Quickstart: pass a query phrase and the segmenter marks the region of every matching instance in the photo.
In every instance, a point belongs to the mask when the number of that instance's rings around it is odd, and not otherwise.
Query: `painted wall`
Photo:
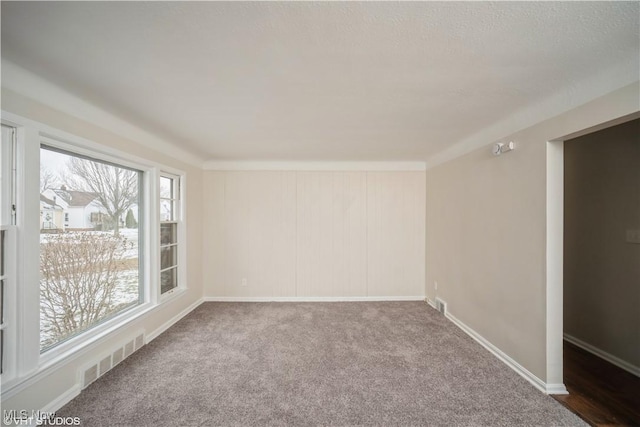
[[[188,290],[182,295],[168,303],[133,321],[128,328],[114,333],[106,340],[90,351],[78,354],[58,370],[45,374],[42,379],[32,382],[12,397],[2,401],[2,409],[39,410],[74,387],[78,368],[91,362],[133,337],[141,330],[151,333],[200,299],[202,295],[201,257],[202,237],[201,229],[202,221],[202,204],[199,196],[202,192],[202,169],[180,162],[170,155],[155,151],[103,129],[53,109],[5,88],[2,88],[2,109],[21,116],[139,157],[155,161],[165,165],[186,171],[188,200],[186,208],[188,225],[187,230],[187,272]]]
[[[547,142],[639,111],[639,85],[635,83],[546,121],[504,138],[517,142],[516,150],[495,158],[491,153],[491,146],[495,141],[486,141],[487,145],[456,159],[427,170],[427,204],[426,293],[431,301],[437,296],[447,301],[450,313],[479,334],[543,382],[558,380],[548,378],[548,364],[547,325],[547,238],[547,210],[553,208],[547,204],[547,156],[551,146]]]
[[[425,171],[384,172],[286,171],[205,171],[203,184],[204,216],[204,258],[205,296],[257,298],[283,297],[424,297],[425,187]]]
[[[627,230],[640,232],[640,119],[567,141],[564,145],[565,163],[564,292],[564,311],[565,333],[589,344],[634,366],[640,370],[640,241],[633,243],[627,240]]]

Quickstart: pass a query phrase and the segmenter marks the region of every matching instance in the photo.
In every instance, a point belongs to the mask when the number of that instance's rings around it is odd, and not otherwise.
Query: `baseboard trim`
[[[594,346],[571,335],[564,332],[563,338],[567,341],[572,344],[624,370],[640,378],[640,368],[609,353]]]
[[[72,387],[48,404],[43,407],[42,412],[45,413],[54,413],[80,394],[81,390],[81,387],[79,383],[75,383]]]
[[[206,300],[204,298],[200,298],[183,310],[164,323],[154,331],[150,333],[145,335],[145,344],[149,343],[176,323],[188,314],[194,310]]]
[[[202,299],[206,302],[347,302],[400,301],[425,301],[425,296],[401,296],[397,297],[393,296],[371,296],[369,297],[205,297]]]
[[[487,340],[481,335],[461,321],[449,312],[444,315],[463,331],[518,374],[529,382],[540,391],[546,394],[568,394],[564,384],[547,384],[498,348]]]
[[[434,301],[429,299],[430,298],[425,298],[425,301],[428,305],[437,310],[437,308]]]

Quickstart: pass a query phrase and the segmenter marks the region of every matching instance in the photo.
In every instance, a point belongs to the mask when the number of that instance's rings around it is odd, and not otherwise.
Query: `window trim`
[[[177,172],[176,169],[164,168],[159,172],[158,183],[158,214],[160,214],[160,202],[163,200],[171,200],[174,215],[172,221],[158,221],[158,278],[158,291],[160,296],[160,300],[163,301],[181,289],[186,289],[185,283],[186,277],[183,273],[186,260],[186,246],[183,242],[185,238],[184,215],[184,190],[185,174]],[[162,245],[159,238],[160,228],[163,223],[176,223],[176,243],[172,244]],[[161,268],[160,253],[162,247],[177,247],[177,255],[176,264],[164,269]],[[160,275],[163,271],[167,271],[174,268],[177,270],[176,278],[177,282],[177,286],[163,293],[161,291]],[[160,196],[160,177],[172,179],[175,185],[176,181],[178,186],[173,189],[177,193],[177,198],[174,194],[172,198],[164,198]]]
[[[16,202],[16,172],[17,127],[2,122],[2,128],[6,127],[10,136],[10,141],[0,146],[2,163],[0,170],[4,170],[1,190],[5,197],[0,205],[0,231],[4,234],[0,255],[3,271],[0,271],[0,290],[2,294],[0,311],[1,315],[0,324],[2,347],[0,354],[2,369],[0,377],[3,383],[10,381],[16,376],[16,364],[17,354],[16,350],[17,336],[19,330],[17,321],[16,308],[17,277],[16,238],[17,229],[15,212],[13,208]]]
[[[183,287],[173,289],[170,295],[159,296],[159,233],[146,232],[144,237],[141,263],[144,274],[144,301],[120,314],[77,335],[41,354],[39,344],[39,310],[33,310],[34,306],[39,307],[39,256],[35,262],[31,254],[39,252],[39,227],[35,226],[39,219],[39,176],[26,174],[26,170],[39,170],[40,157],[39,151],[42,144],[143,171],[142,181],[143,191],[142,202],[143,206],[139,221],[146,230],[159,229],[158,188],[160,171],[167,171],[180,176],[181,196],[180,206],[184,215],[186,172],[179,170],[66,132],[3,110],[1,123],[16,128],[17,137],[16,152],[18,173],[16,179],[18,214],[16,220],[17,262],[16,267],[18,287],[16,298],[17,323],[23,323],[14,342],[21,344],[15,349],[15,364],[11,378],[3,379],[2,400],[8,399],[21,391],[30,384],[94,348],[112,335],[122,331],[127,325],[186,293],[188,286],[185,276],[180,282]],[[183,245],[178,257],[186,258],[186,236],[183,229],[177,240]],[[186,217],[182,217],[182,228],[184,229]]]

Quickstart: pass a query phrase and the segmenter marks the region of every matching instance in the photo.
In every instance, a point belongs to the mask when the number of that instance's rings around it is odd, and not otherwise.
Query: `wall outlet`
[[[247,280],[246,278],[242,278],[241,282],[241,286],[244,287],[248,286],[247,285]]]
[[[437,281],[434,281],[434,289],[436,290],[438,289],[438,285]]]

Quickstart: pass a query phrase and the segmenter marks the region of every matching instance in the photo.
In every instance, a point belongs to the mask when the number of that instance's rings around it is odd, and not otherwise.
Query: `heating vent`
[[[109,355],[102,359],[99,364],[99,372],[100,376],[101,376],[109,370],[110,370],[112,366],[111,363],[111,355]]]
[[[95,381],[98,377],[98,369],[97,365],[94,365],[84,371],[83,381],[84,387],[88,386],[90,384]]]
[[[118,348],[118,349],[114,351],[112,355],[113,359],[113,366],[115,366],[120,363],[123,359],[123,350],[122,348]]]
[[[81,370],[81,385],[83,389],[88,386],[100,377],[117,365],[144,345],[144,332],[140,332],[136,337],[129,340],[108,354],[103,356],[93,363]]]
[[[447,310],[447,306],[446,302],[439,298],[436,298],[435,302],[436,308],[438,311],[444,315],[446,315]]]

